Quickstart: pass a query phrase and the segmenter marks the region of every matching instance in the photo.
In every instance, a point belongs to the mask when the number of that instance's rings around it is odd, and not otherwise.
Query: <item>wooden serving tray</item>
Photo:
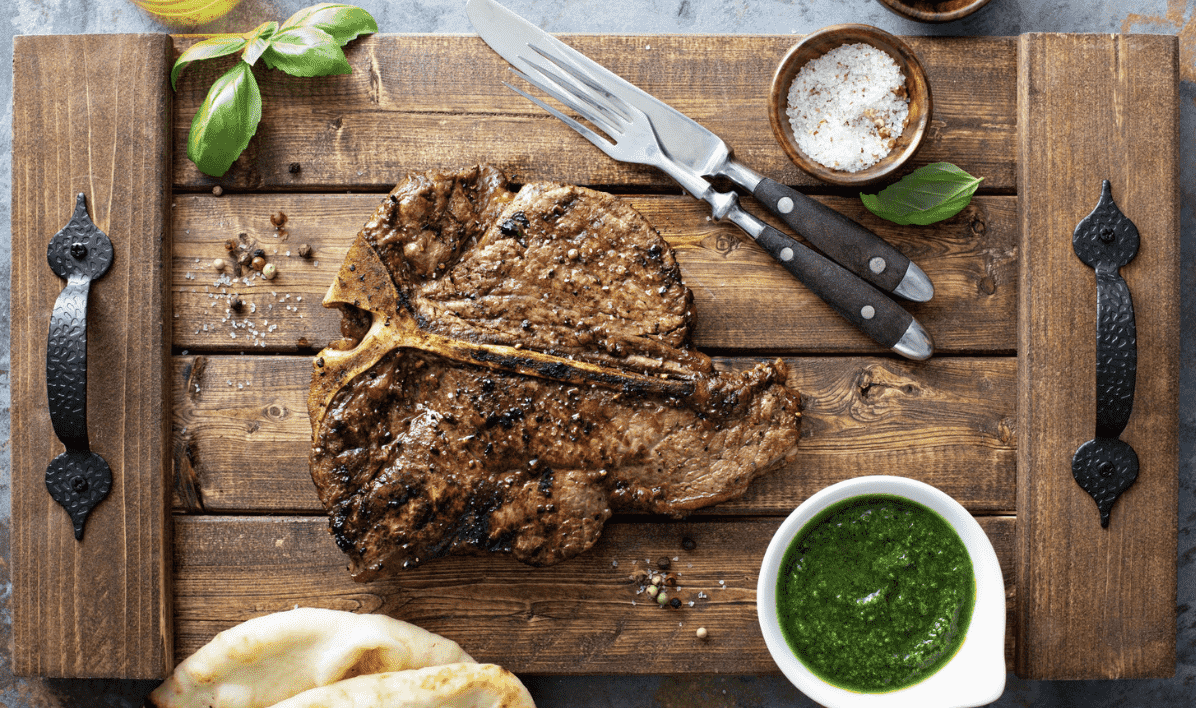
[[[986,181],[966,211],[933,227],[899,227],[866,213],[854,194],[827,190],[796,171],[771,137],[765,106],[771,74],[792,36],[568,36],[567,42],[716,131],[757,171],[805,189],[887,238],[920,264],[937,286],[933,302],[910,307],[936,339],[937,355],[927,363],[904,362],[878,349],[755,247],[652,169],[614,163],[549,116],[502,86],[507,66],[475,36],[379,35],[349,44],[352,75],[301,80],[256,67],[264,103],[262,123],[247,153],[219,181],[202,176],[184,156],[190,120],[212,81],[235,59],[190,65],[173,94],[166,80],[173,60],[196,37],[120,36],[17,37],[14,44],[13,267],[12,293],[14,673],[62,676],[160,677],[220,630],[256,615],[303,605],[385,613],[447,635],[477,657],[525,674],[774,672],[756,624],[754,583],[769,536],[795,505],[829,483],[865,473],[901,474],[931,483],[962,501],[988,531],[1002,563],[1009,602],[1007,659],[1020,676],[1040,678],[1171,676],[1175,658],[1179,253],[1177,41],[1169,36],[1026,35],[1019,38],[911,38],[935,93],[933,124],[916,164],[948,160]],[[640,515],[614,518],[595,549],[550,569],[531,569],[505,558],[449,558],[373,584],[355,584],[331,538],[308,474],[305,402],[312,354],[338,334],[338,316],[319,304],[357,231],[387,190],[407,173],[481,162],[496,163],[517,182],[550,178],[625,194],[674,247],[699,313],[695,343],[728,369],[783,355],[807,407],[797,462],[754,483],[745,497],[678,521]],[[116,265],[91,291],[91,445],[114,469],[114,490],[93,514],[81,544],[43,486],[44,467],[59,450],[47,413],[43,362],[49,315],[62,284],[45,265],[45,244],[67,219],[77,191],[87,193],[91,216],[116,244]],[[1137,303],[1139,366],[1134,414],[1123,436],[1139,453],[1142,473],[1101,530],[1095,505],[1070,477],[1071,454],[1094,430],[1095,287],[1092,272],[1071,253],[1071,230],[1096,203],[1103,178],[1142,234],[1141,252],[1123,271]],[[242,232],[272,254],[278,279],[220,286],[210,264]],[[637,593],[629,575],[670,558],[683,607],[660,610]],[[235,329],[226,317],[228,292],[247,302]],[[269,220],[286,213],[285,237]],[[301,242],[314,247],[311,260],[297,256]]]

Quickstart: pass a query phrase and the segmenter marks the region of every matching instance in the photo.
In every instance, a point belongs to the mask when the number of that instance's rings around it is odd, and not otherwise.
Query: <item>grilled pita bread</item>
[[[459,663],[404,671],[361,676],[310,690],[277,704],[272,708],[535,708],[530,694],[514,674],[494,664]]]
[[[161,708],[266,708],[311,689],[358,676],[453,664],[476,664],[456,643],[411,624],[380,615],[360,615],[349,612],[311,608],[302,608],[255,618],[217,634],[213,640],[178,665],[172,675],[148,697],[151,705]]]

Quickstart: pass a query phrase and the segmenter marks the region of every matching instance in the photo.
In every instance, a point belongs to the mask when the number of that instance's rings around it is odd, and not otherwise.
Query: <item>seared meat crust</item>
[[[592,546],[613,511],[631,510],[678,515],[741,495],[754,477],[794,458],[800,425],[800,396],[785,387],[786,368],[779,360],[739,374],[716,372],[709,358],[687,346],[693,322],[692,300],[670,248],[635,210],[612,196],[570,185],[531,184],[512,195],[501,173],[488,166],[412,177],[395,188],[361,232],[324,304],[345,309],[347,340],[322,352],[316,361],[309,407],[313,424],[312,473],[337,543],[349,556],[354,577],[365,580],[451,553],[506,552],[531,565],[552,565]]]

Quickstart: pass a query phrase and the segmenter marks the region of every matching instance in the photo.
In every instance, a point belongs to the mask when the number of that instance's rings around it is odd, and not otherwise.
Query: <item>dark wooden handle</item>
[[[817,201],[769,178],[763,178],[753,191],[753,195],[768,209],[827,256],[848,270],[886,292],[892,292],[902,280],[910,264],[910,259],[878,236],[849,218]]]
[[[813,292],[830,305],[841,315],[870,337],[887,348],[893,347],[904,335],[913,319],[911,315],[881,292],[840,266],[772,227],[765,226],[756,241]]]

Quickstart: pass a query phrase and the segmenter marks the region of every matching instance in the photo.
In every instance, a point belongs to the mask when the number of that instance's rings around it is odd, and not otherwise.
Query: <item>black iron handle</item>
[[[81,540],[87,515],[106,496],[112,485],[111,471],[104,459],[91,451],[87,429],[87,309],[91,282],[105,274],[113,263],[114,253],[111,241],[91,220],[87,213],[85,196],[81,192],[77,197],[73,215],[68,224],[51,239],[47,253],[50,268],[67,283],[56,301],[51,317],[47,348],[46,376],[49,411],[53,429],[67,450],[51,462],[46,473],[47,488],[53,498],[66,509],[72,520],[76,539]]]
[[[1096,350],[1096,405],[1095,438],[1081,445],[1073,457],[1073,477],[1096,501],[1103,528],[1108,526],[1112,506],[1119,495],[1131,486],[1138,476],[1139,464],[1136,453],[1130,445],[1118,439],[1128,423],[1132,410],[1136,379],[1137,355],[1135,317],[1130,289],[1118,270],[1135,258],[1141,239],[1135,225],[1118,208],[1112,198],[1110,181],[1104,180],[1100,199],[1096,208],[1078,224],[1073,236],[1073,249],[1080,260],[1094,269],[1097,294]]]

